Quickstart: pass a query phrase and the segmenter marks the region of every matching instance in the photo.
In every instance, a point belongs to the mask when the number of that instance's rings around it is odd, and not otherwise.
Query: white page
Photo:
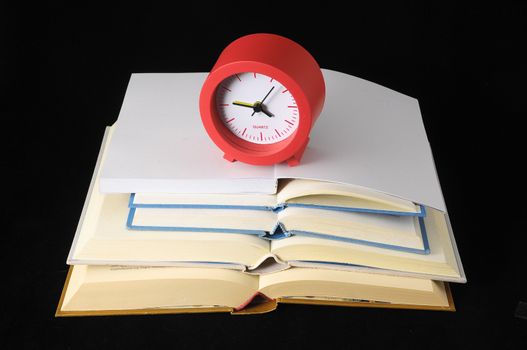
[[[135,74],[131,77],[102,171],[100,191],[104,193],[130,193],[135,192],[212,193],[247,192],[273,193],[277,190],[273,166],[257,167],[238,162],[230,163],[223,159],[223,154],[213,143],[206,133],[200,118],[199,107],[199,94],[207,73],[158,73],[154,74]],[[246,180],[233,183],[233,179]]]
[[[222,158],[223,154],[210,140],[201,123],[198,103],[199,95],[206,73],[190,73],[132,74],[101,177],[101,192],[140,193],[240,193],[249,192],[272,193],[275,189],[275,177],[297,177],[347,183],[383,192],[442,210],[446,210],[422,120],[417,100],[381,86],[346,74],[323,69],[327,92],[324,109],[312,131],[310,143],[299,166],[291,168],[284,164],[273,166],[253,166],[237,162],[231,164]]]
[[[275,175],[279,178],[296,178],[319,179],[357,185],[383,192],[422,204],[446,211],[430,148],[422,120],[417,100],[368,81],[335,71],[324,70],[327,93],[325,106],[315,125],[310,136],[311,140],[299,166],[289,167],[285,164],[277,164]]]

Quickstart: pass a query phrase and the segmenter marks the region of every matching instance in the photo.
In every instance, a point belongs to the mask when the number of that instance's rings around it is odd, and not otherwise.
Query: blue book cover
[[[222,209],[245,210],[265,210],[278,212],[288,207],[300,207],[316,209],[353,212],[378,214],[400,216],[409,216],[426,217],[426,212],[425,208],[422,204],[417,206],[419,210],[415,212],[411,212],[390,210],[383,210],[358,207],[352,207],[329,205],[308,204],[298,203],[283,203],[272,206],[246,205],[192,204],[166,203],[137,203],[135,193],[130,194],[129,208],[169,208],[180,209],[184,208],[191,209]]]
[[[148,208],[153,209],[158,208],[168,208],[176,210],[181,209],[221,209],[271,211],[282,210],[286,210],[286,205],[280,208],[272,207],[249,206],[189,205],[154,205],[150,204],[134,205],[133,202],[134,196],[132,195],[130,199],[130,207],[127,222],[127,228],[133,230],[156,231],[168,231],[220,233],[230,233],[255,235],[264,239],[272,240],[285,239],[292,236],[299,236],[310,237],[333,240],[348,243],[364,245],[380,248],[395,250],[418,254],[429,254],[430,251],[424,221],[424,217],[426,212],[424,206],[420,206],[422,214],[415,216],[414,219],[418,221],[417,230],[421,237],[422,241],[422,248],[417,248],[390,244],[366,240],[327,234],[323,232],[317,232],[302,230],[288,230],[278,219],[273,229],[269,230],[259,230],[212,227],[197,227],[181,226],[141,225],[135,223],[136,211],[142,208]],[[356,208],[351,208],[357,210],[346,210],[361,213],[368,215],[386,215],[384,212],[361,211]],[[336,210],[318,206],[312,206],[321,210]],[[387,214],[393,217],[394,213]]]

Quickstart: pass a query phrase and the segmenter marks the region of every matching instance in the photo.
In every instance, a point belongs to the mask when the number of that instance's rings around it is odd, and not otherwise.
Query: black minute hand
[[[263,103],[272,91],[273,91],[275,87],[273,86],[265,96],[261,102],[262,103]]]

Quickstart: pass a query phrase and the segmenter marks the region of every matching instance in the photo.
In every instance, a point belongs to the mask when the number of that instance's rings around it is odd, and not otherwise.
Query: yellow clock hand
[[[255,104],[248,103],[246,102],[239,101],[235,101],[234,100],[233,105],[243,106],[242,107],[254,108]]]

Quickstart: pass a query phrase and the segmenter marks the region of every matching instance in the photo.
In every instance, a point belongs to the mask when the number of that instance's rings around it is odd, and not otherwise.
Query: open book
[[[285,164],[270,166],[253,166],[239,162],[231,163],[225,161],[221,152],[209,138],[201,122],[198,105],[198,97],[207,73],[192,73],[132,74],[101,175],[100,188],[103,193],[153,194],[174,193],[234,194],[247,193],[276,194],[279,179],[305,179],[352,185],[356,188],[370,189],[446,212],[441,190],[417,100],[384,87],[343,73],[322,69],[326,85],[326,99],[323,111],[312,130],[308,147],[303,156],[301,166],[289,167]]]
[[[261,313],[274,310],[278,303],[292,303],[349,306],[359,306],[432,309],[453,311],[454,307],[447,284],[423,279],[369,274],[358,272],[302,268],[294,268],[270,274],[258,276],[245,274],[237,271],[207,268],[156,267],[95,266],[74,266],[70,270],[64,291],[57,309],[57,316],[65,316],[201,312]]]
[[[348,185],[309,180],[292,179],[281,181],[277,195],[251,194],[132,194],[129,205],[128,228],[135,230],[187,231],[240,233],[256,235],[270,239],[280,239],[292,236],[318,237],[369,245],[423,254],[428,254],[429,250],[424,222],[425,211],[424,207],[402,199]]]
[[[184,208],[131,208],[137,210],[156,210],[150,217],[147,211],[139,221],[133,221],[143,230],[130,230],[125,224],[130,218],[130,194],[104,194],[98,191],[101,164],[104,160],[111,132],[108,128],[85,206],[68,260],[70,265],[135,265],[195,267],[217,266],[260,274],[296,267],[310,267],[409,276],[447,281],[465,282],[465,278],[459,260],[447,216],[436,209],[427,208],[425,217],[417,215],[417,207],[413,206],[416,215],[391,215],[298,207],[288,207],[277,213],[271,210],[196,208],[187,200]],[[305,211],[295,218],[280,217],[280,221],[285,223],[284,227],[304,228],[303,232],[331,231],[335,237],[343,239],[328,239],[322,235],[301,234],[295,229],[290,237],[276,240],[262,239],[260,234],[248,234],[238,231],[243,226],[248,232],[256,227],[263,235],[275,225],[276,216],[289,211],[295,214],[295,210]],[[172,195],[166,199],[177,199],[180,206],[184,197]],[[426,249],[428,254],[423,254],[419,249]],[[155,202],[159,203],[161,198],[155,196]],[[156,230],[151,228],[154,224],[158,225]],[[214,230],[214,225],[223,229]],[[164,201],[169,207],[172,202]],[[413,207],[408,203],[408,211]],[[210,201],[208,205],[217,205]]]
[[[348,184],[341,184],[321,181],[301,179],[280,179],[277,194],[198,194],[146,193],[132,194],[130,201],[130,208],[179,208],[224,209],[238,209],[265,210],[278,212],[288,208],[303,208],[393,215],[402,216],[425,216],[424,207],[400,198]]]

